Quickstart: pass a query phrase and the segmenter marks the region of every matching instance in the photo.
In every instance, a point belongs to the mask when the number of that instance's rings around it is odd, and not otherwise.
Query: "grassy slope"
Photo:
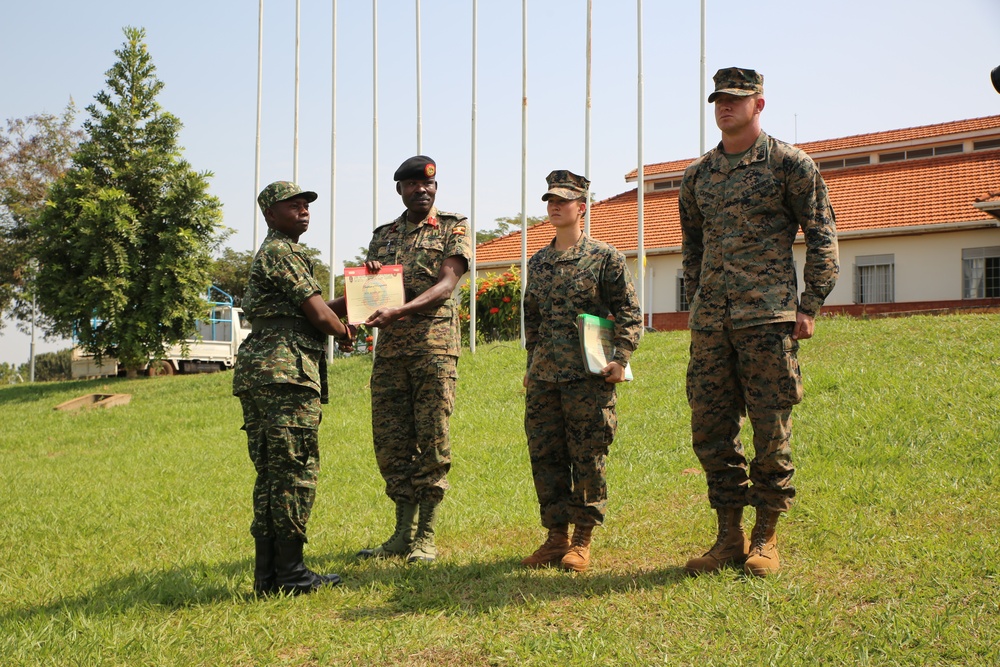
[[[748,580],[734,573],[689,580],[678,570],[688,556],[704,551],[715,535],[703,481],[688,441],[688,416],[683,384],[688,341],[685,332],[647,335],[633,364],[638,380],[619,391],[620,430],[609,463],[609,524],[596,535],[592,572],[522,571],[516,563],[542,539],[523,437],[522,354],[516,345],[486,345],[460,362],[459,401],[453,421],[453,488],[443,506],[439,563],[426,568],[354,561],[356,549],[381,541],[391,530],[391,514],[371,452],[366,359],[343,359],[331,367],[331,394],[321,433],[323,468],[306,557],[312,566],[344,575],[344,586],[299,599],[248,600],[253,545],[247,532],[252,478],[237,400],[228,394],[231,375],[41,384],[0,390],[0,664],[116,665],[501,664],[983,664],[1000,663],[998,420],[1000,317],[992,315],[867,321],[821,320],[817,337],[802,346],[807,399],[796,411],[797,505],[778,529],[785,571],[773,580]],[[130,406],[68,414],[51,410],[61,402],[91,391],[132,393]]]

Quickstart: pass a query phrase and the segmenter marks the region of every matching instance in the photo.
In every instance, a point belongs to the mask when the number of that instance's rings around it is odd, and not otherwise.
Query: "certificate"
[[[601,375],[603,370],[614,357],[615,347],[613,343],[614,333],[614,324],[611,320],[590,314],[580,314],[577,319],[584,365],[587,371],[593,374]],[[633,375],[629,364],[625,364],[625,381],[632,381]]]
[[[405,302],[402,265],[383,265],[378,273],[369,273],[365,266],[355,267],[345,267],[344,277],[348,322],[354,325],[363,323],[380,307],[399,307]]]

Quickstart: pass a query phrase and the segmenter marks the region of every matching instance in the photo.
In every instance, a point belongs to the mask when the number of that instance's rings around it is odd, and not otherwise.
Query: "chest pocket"
[[[717,190],[711,187],[696,188],[696,199],[698,208],[701,212],[704,219],[709,220],[715,217],[723,199],[721,188]]]
[[[769,171],[763,173],[755,172],[756,178],[743,184],[741,197],[741,208],[747,217],[780,211],[783,207],[783,194],[782,189]]]
[[[444,237],[439,233],[432,236],[429,234],[422,237],[417,240],[414,247],[417,252],[425,253],[438,256],[444,253]]]
[[[597,278],[593,271],[589,269],[584,269],[576,272],[573,278],[571,289],[572,293],[579,297],[597,299],[598,282]]]

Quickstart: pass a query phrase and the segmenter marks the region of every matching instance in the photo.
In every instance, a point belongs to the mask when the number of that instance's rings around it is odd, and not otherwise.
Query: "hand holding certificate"
[[[398,265],[383,265],[378,273],[371,273],[365,266],[355,267],[345,267],[345,293],[349,324],[363,324],[378,308],[402,306],[405,301],[402,266]]]
[[[603,375],[603,369],[610,363],[614,356],[615,348],[613,343],[614,333],[614,324],[611,320],[590,314],[580,314],[577,319],[584,364],[588,372],[599,375]],[[633,380],[633,375],[629,363],[624,366],[624,380],[629,381]]]

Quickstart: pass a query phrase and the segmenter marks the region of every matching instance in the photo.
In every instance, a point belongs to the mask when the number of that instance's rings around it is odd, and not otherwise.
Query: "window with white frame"
[[[676,281],[677,291],[677,296],[676,303],[678,304],[677,309],[678,312],[682,312],[690,310],[686,292],[686,288],[683,269],[678,269]]]
[[[962,249],[962,293],[964,299],[989,298],[1000,297],[1000,246]]]
[[[859,256],[855,258],[854,273],[854,303],[859,304],[888,303],[894,302],[894,255],[890,254]]]

